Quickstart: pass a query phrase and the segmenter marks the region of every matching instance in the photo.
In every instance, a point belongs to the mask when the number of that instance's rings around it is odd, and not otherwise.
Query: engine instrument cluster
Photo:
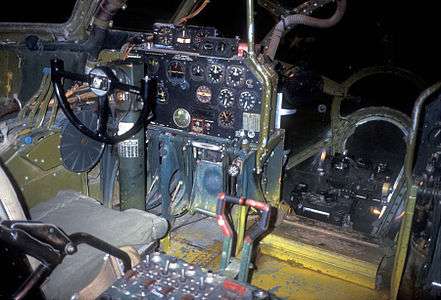
[[[216,28],[189,26],[185,27],[158,23],[154,25],[153,42],[140,45],[134,49],[136,54],[142,58],[145,64],[145,74],[156,79],[158,84],[153,123],[198,134],[203,134],[231,139],[238,137],[246,137],[252,141],[257,141],[260,129],[260,119],[262,88],[261,83],[249,68],[244,57],[239,54],[239,42],[237,38],[226,38],[218,37]]]

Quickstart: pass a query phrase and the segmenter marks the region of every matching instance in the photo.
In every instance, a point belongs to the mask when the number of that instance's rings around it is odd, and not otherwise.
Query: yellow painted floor
[[[388,294],[366,288],[335,278],[316,272],[304,268],[300,266],[295,266],[268,256],[263,256],[257,261],[258,269],[253,275],[252,284],[272,292],[276,295],[285,299],[319,299],[334,300],[356,299],[360,300],[375,299],[387,299]]]
[[[374,299],[387,299],[387,293],[362,287],[355,284],[307,269],[295,264],[279,260],[270,256],[264,255],[260,255],[256,262],[257,268],[253,274],[251,284],[270,291],[280,298],[287,299],[318,299],[335,300],[357,299],[361,300]],[[164,249],[167,253],[181,258],[190,263],[196,263],[208,269],[217,271],[220,262],[221,242],[221,236],[216,224],[213,219],[208,219],[191,226],[184,227],[171,234],[171,241],[169,249]]]

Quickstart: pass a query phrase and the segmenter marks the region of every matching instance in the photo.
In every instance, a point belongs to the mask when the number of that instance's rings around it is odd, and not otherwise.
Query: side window
[[[127,8],[124,10],[120,10],[115,16],[113,24],[113,28],[118,29],[134,31],[146,31],[151,29],[152,25],[156,22],[168,23],[178,8],[178,7],[182,0],[171,0],[149,1],[138,1],[132,0],[127,2]]]
[[[25,0],[16,0],[14,1],[8,1],[8,5],[3,7],[0,11],[0,22],[11,23],[65,23],[70,17],[76,2],[76,0],[62,0],[58,1],[48,0],[31,1]]]

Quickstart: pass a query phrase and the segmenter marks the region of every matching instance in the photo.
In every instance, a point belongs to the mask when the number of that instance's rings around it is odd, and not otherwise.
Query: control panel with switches
[[[149,255],[123,277],[116,282],[97,299],[179,299],[184,300],[203,299],[277,299],[268,292],[209,271],[195,265],[189,264],[177,258],[158,252]]]

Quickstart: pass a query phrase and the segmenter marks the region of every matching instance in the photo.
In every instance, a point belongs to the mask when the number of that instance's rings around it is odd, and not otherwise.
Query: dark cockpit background
[[[431,83],[440,77],[436,75],[441,64],[439,59],[440,47],[436,32],[439,25],[439,1],[431,0],[422,1],[374,0],[372,1],[349,1],[346,15],[338,26],[325,30],[316,30],[299,27],[292,31],[283,45],[278,57],[289,62],[306,61],[317,71],[336,80],[344,79],[355,70],[368,66],[389,63],[408,69],[418,74]],[[0,12],[0,22],[25,22],[60,23],[68,19],[76,0],[65,0],[56,2],[47,0],[35,2],[22,0],[9,2],[7,7]],[[157,1],[149,0],[147,1],[129,1],[127,9],[118,13],[114,22],[115,27],[136,30],[147,30],[154,21],[167,22],[182,1],[178,0],[167,0]],[[189,23],[215,26],[226,36],[238,35],[245,38],[245,1],[233,0],[212,0],[204,11]],[[271,15],[256,4],[256,22],[257,40],[261,39],[275,22]],[[278,0],[286,7],[293,7],[304,1],[294,0]],[[317,14],[326,15],[326,8]]]
[[[276,58],[300,67],[299,77],[307,82],[313,76],[325,76],[337,82],[341,82],[360,69],[377,65],[389,65],[406,69],[421,77],[429,84],[439,79],[441,63],[439,57],[441,47],[435,30],[439,27],[439,1],[434,0],[418,1],[379,0],[365,1],[353,0],[348,2],[347,11],[342,21],[335,27],[328,29],[313,29],[300,26],[291,31],[282,41]],[[362,107],[373,106],[388,106],[410,115],[413,103],[420,91],[398,79],[377,76],[355,87],[353,91],[356,100],[342,104],[342,114],[346,115]],[[308,136],[303,136],[304,131],[293,132],[287,138],[288,144],[302,144],[313,136],[325,135],[330,121],[331,98],[321,93],[316,94],[307,88],[296,95],[295,100],[286,99],[285,105],[296,108],[298,112],[295,118],[285,119],[283,126],[296,128],[306,123],[311,127]],[[141,1],[128,0],[128,9],[118,12],[114,21],[114,28],[138,31],[149,30],[154,22],[167,22],[173,15],[179,6],[181,0]],[[197,25],[214,26],[226,37],[239,36],[244,40],[246,36],[245,1],[233,0],[212,0],[204,10],[188,23]],[[35,22],[58,23],[66,21],[75,4],[75,0],[29,2],[21,0],[9,2],[8,8],[0,11],[0,21],[11,22]],[[259,43],[277,21],[268,11],[258,5],[256,0],[256,39]],[[305,1],[301,0],[278,0],[285,8],[292,8]],[[329,16],[334,9],[331,4],[315,13],[320,17]]]

